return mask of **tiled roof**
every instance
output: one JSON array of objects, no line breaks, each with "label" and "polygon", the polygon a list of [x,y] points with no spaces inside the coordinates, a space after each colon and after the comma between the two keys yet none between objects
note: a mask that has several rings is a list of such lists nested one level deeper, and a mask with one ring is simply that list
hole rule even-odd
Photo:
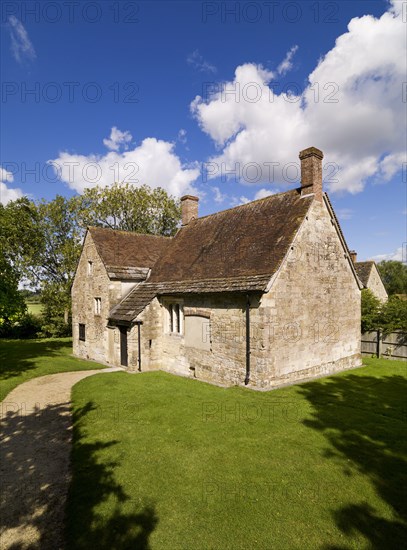
[{"label": "tiled roof", "polygon": [[301,198],[300,190],[296,189],[287,192],[274,195],[240,206],[194,220],[180,230],[163,251],[153,268],[148,282],[141,283],[119,304],[110,312],[110,319],[117,321],[132,321],[156,295],[167,294],[264,291],[273,274],[278,270],[313,200],[312,196]]},{"label": "tiled roof", "polygon": [[195,219],[180,230],[160,257],[151,273],[150,282],[204,280],[265,275],[271,276],[279,267],[292,241],[312,202],[313,196],[301,198],[298,188],[287,192],[274,195],[204,217]]},{"label": "tiled roof", "polygon": [[367,287],[368,280],[374,263],[373,261],[367,261],[363,262],[356,262],[355,264],[355,268],[358,276],[364,287]]},{"label": "tiled roof", "polygon": [[142,282],[136,287],[116,306],[111,311],[109,317],[112,321],[126,321],[130,322],[137,317],[156,295],[170,295],[194,293],[240,292],[257,291],[264,291],[270,279],[269,275],[257,276],[215,279],[198,281],[167,282],[159,283]]},{"label": "tiled roof", "polygon": [[[149,269],[153,267],[158,258],[164,251],[171,241],[172,237],[167,237],[148,235],[97,227],[89,227],[88,230],[92,237],[98,252],[108,272],[112,278],[127,280],[140,280],[145,278]],[[136,270],[129,268],[139,268]]]}]

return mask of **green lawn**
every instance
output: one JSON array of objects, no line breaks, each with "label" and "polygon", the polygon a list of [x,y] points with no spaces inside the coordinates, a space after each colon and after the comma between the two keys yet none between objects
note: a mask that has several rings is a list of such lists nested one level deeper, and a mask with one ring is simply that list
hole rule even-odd
[{"label": "green lawn", "polygon": [[37,302],[29,302],[27,301],[26,303],[28,312],[34,315],[39,315],[41,314],[43,310],[43,306],[41,303]]},{"label": "green lawn", "polygon": [[80,360],[70,356],[72,352],[72,342],[70,338],[63,338],[59,339],[23,340],[8,340],[0,339],[0,402],[16,386],[32,378],[60,372],[90,370],[104,367],[96,363]]},{"label": "green lawn", "polygon": [[67,548],[74,550],[94,548],[102,549],[231,549],[292,550],[401,549],[406,541],[406,479],[407,453],[405,444],[407,379],[405,363],[387,360],[367,359],[365,367],[308,383],[265,393],[239,388],[226,389],[160,372],[137,374],[116,373],[84,379],[73,388],[74,415],[73,480],[67,506]]}]

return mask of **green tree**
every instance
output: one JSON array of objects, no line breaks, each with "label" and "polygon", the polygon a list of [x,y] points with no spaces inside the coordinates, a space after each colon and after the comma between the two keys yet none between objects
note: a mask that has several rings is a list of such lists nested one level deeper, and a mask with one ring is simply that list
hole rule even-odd
[{"label": "green tree", "polygon": [[70,287],[80,252],[82,230],[77,224],[76,217],[71,206],[71,200],[58,195],[54,200],[35,203],[26,198],[11,202],[0,210],[2,225],[2,244],[5,257],[14,268],[17,279],[24,279],[32,288],[41,288],[42,292],[41,300],[44,305],[44,315],[48,321],[53,318],[62,317],[68,323],[68,315],[70,308]]},{"label": "green tree", "polygon": [[116,184],[111,187],[95,187],[84,191],[83,195],[73,198],[72,203],[78,217],[78,223],[84,227],[93,225],[147,234],[162,235],[173,235],[176,231],[181,215],[179,202],[173,197],[168,195],[164,189],[160,188],[152,189],[145,185],[137,187],[125,183]]},{"label": "green tree", "polygon": [[37,206],[39,218],[38,226],[42,237],[42,246],[36,258],[32,259],[32,269],[41,287],[41,300],[44,305],[44,316],[48,319],[63,317],[66,324],[69,322],[70,301],[70,290],[81,249],[82,230],[77,223],[70,199],[58,195],[51,201],[41,201]]},{"label": "green tree", "polygon": [[407,265],[399,261],[389,260],[382,260],[377,266],[387,292],[389,296],[395,294],[407,294]]},{"label": "green tree", "polygon": [[39,229],[39,215],[37,207],[34,202],[25,197],[10,202],[6,206],[0,205],[0,234],[1,250],[7,261],[12,266],[19,278],[25,277],[31,281],[35,278],[32,268],[34,260],[42,249],[43,243],[42,233]]},{"label": "green tree", "polygon": [[18,273],[9,262],[5,256],[4,253],[0,252],[0,324],[4,322],[8,323],[12,317],[21,317],[26,311],[26,306],[24,298],[18,289],[19,277]]},{"label": "green tree", "polygon": [[363,289],[361,292],[361,329],[362,333],[369,331],[375,330],[379,329],[381,307],[381,303],[379,299],[368,289]]},{"label": "green tree", "polygon": [[0,317],[2,321],[8,323],[11,318],[18,318],[26,313],[26,307],[24,297],[18,289],[21,278],[24,271],[24,256],[31,255],[31,251],[37,248],[39,240],[35,232],[31,230],[36,222],[35,212],[30,201],[26,197],[10,202],[5,206],[0,203]]},{"label": "green tree", "polygon": [[386,334],[395,331],[402,331],[407,333],[407,300],[402,300],[396,296],[390,296],[387,302],[382,305],[380,316],[380,326]]}]

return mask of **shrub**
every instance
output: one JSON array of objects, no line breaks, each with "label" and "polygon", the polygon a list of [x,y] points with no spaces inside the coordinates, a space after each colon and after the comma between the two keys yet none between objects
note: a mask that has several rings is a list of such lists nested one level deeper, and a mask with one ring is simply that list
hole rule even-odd
[{"label": "shrub", "polygon": [[382,305],[379,299],[368,289],[363,289],[361,294],[361,329],[362,333],[378,329],[380,324],[380,314]]},{"label": "shrub", "polygon": [[54,318],[48,318],[48,319],[43,316],[41,330],[38,337],[48,338],[49,337],[68,337],[72,335],[72,331],[71,324],[64,321],[64,319],[58,317]]},{"label": "shrub", "polygon": [[41,330],[41,319],[38,317],[29,313],[26,313],[16,320],[12,320],[4,321],[0,326],[0,338],[21,339],[26,339],[37,338]]}]

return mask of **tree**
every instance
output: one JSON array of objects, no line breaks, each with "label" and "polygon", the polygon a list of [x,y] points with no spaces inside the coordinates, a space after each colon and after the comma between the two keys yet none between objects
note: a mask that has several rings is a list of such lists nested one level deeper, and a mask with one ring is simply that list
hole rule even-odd
[{"label": "tree", "polygon": [[[175,198],[171,197],[161,188],[153,190],[146,186],[136,188],[127,184],[119,184],[109,188],[95,188],[85,190],[83,195],[69,199],[58,195],[51,201],[43,200],[37,203],[25,197],[0,206],[1,238],[1,249],[5,266],[0,266],[14,290],[18,289],[18,281],[25,280],[32,288],[41,289],[41,301],[44,305],[45,333],[51,334],[55,326],[55,335],[61,335],[65,329],[62,319],[67,323],[70,309],[70,289],[79,257],[87,224],[157,235],[171,235],[175,233],[180,217],[180,207]],[[17,295],[10,290],[8,295],[17,299]]]},{"label": "tree", "polygon": [[394,331],[402,331],[407,333],[407,301],[401,299],[396,296],[390,296],[387,302],[382,305],[380,316],[380,325],[383,330],[387,334]]},{"label": "tree", "polygon": [[44,314],[47,318],[64,317],[65,324],[69,322],[68,315],[70,308],[70,290],[81,249],[82,230],[77,224],[75,214],[70,200],[58,195],[50,202],[42,201],[38,204],[39,230],[42,236],[42,246],[36,258],[32,260],[32,268],[41,286],[41,300],[44,305]]},{"label": "tree", "polygon": [[363,289],[361,292],[361,332],[363,333],[368,331],[377,330],[379,326],[379,322],[381,309],[381,303],[379,299],[368,289]]},{"label": "tree", "polygon": [[145,185],[137,187],[125,183],[123,184],[116,184],[111,187],[97,187],[86,189],[83,194],[72,199],[72,205],[78,217],[78,223],[85,227],[91,225],[99,226],[147,234],[162,235],[173,235],[176,231],[181,215],[179,202],[173,197],[168,195],[164,189],[160,188],[152,189]]},{"label": "tree", "polygon": [[12,318],[20,317],[27,312],[24,298],[18,289],[24,268],[24,257],[32,250],[37,249],[38,239],[36,233],[29,229],[34,227],[36,219],[30,202],[26,197],[9,203],[5,206],[0,203],[0,319],[6,323]]},{"label": "tree", "polygon": [[42,233],[39,229],[39,212],[34,202],[25,197],[10,202],[6,206],[0,205],[0,232],[1,250],[8,263],[12,266],[19,278],[25,277],[29,280],[34,279],[34,274],[31,268],[33,261],[37,256],[43,245]]},{"label": "tree", "polygon": [[382,260],[377,266],[387,292],[389,296],[395,294],[407,294],[407,265],[399,261],[389,260]]},{"label": "tree", "polygon": [[45,307],[44,315],[49,319],[53,317],[63,317],[67,323],[70,306],[70,287],[80,252],[81,244],[81,229],[77,225],[76,218],[71,207],[71,201],[57,194],[55,199],[48,202],[43,200],[37,204],[25,198],[12,201],[0,211],[2,226],[2,243],[5,257],[15,270],[17,280],[25,280],[34,288],[41,288],[42,292],[41,300]]},{"label": "tree", "polygon": [[26,311],[26,306],[24,298],[18,289],[19,280],[19,276],[17,272],[9,262],[3,253],[0,253],[0,323],[9,322],[12,317],[22,316]]}]

